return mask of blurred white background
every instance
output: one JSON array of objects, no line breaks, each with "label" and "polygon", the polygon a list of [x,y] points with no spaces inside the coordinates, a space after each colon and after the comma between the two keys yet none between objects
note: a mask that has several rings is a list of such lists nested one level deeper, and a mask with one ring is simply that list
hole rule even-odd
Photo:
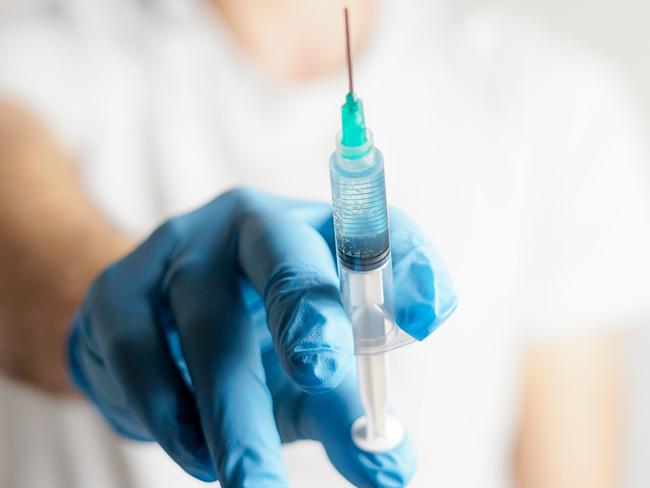
[{"label": "blurred white background", "polygon": [[[620,69],[631,87],[630,96],[637,101],[646,126],[646,145],[650,148],[650,67],[650,2],[642,0],[474,0],[514,12],[518,12],[533,18],[549,32],[592,49],[595,53]],[[650,486],[650,324],[639,324],[638,328],[629,339],[627,350],[627,388],[625,477],[622,488],[642,488]],[[650,151],[647,162],[650,166]]]},{"label": "blurred white background", "polygon": [[552,32],[590,47],[616,64],[623,70],[636,89],[647,120],[650,120],[650,2],[644,0],[475,0],[487,4],[501,6],[511,11],[522,12],[534,18],[548,30]]}]

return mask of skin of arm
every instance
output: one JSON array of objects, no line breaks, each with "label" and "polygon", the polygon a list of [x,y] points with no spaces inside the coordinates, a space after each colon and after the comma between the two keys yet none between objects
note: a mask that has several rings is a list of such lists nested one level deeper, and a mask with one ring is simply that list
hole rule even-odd
[{"label": "skin of arm", "polygon": [[528,353],[524,375],[524,393],[521,425],[515,458],[515,486],[522,488],[612,488],[619,485],[620,465],[620,410],[622,366],[622,336],[611,334],[599,337],[575,339],[568,342],[533,346]]},{"label": "skin of arm", "polygon": [[6,375],[52,393],[68,395],[73,392],[64,361],[65,344],[73,313],[80,303],[88,285],[96,274],[108,264],[125,253],[131,246],[131,240],[111,226],[98,210],[93,207],[81,189],[69,157],[48,131],[26,111],[10,103],[0,101],[0,270],[0,370]]}]

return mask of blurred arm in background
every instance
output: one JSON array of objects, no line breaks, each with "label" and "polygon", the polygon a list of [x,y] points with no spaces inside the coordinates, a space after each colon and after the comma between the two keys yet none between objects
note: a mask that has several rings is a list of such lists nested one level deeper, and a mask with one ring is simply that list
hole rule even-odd
[{"label": "blurred arm in background", "polygon": [[530,158],[526,213],[524,253],[521,270],[521,328],[527,348],[523,364],[519,431],[516,441],[514,472],[517,486],[521,488],[611,488],[621,486],[623,473],[623,410],[625,399],[623,368],[623,346],[626,330],[647,307],[649,295],[647,250],[650,239],[646,140],[633,93],[615,68],[579,50],[564,49],[544,58],[540,56],[531,71],[525,111],[527,151],[521,159]]},{"label": "blurred arm in background", "polygon": [[524,376],[524,395],[520,435],[515,455],[515,478],[517,488],[612,488],[620,485],[620,403],[623,398],[620,383],[622,373],[621,362],[621,335],[605,334],[599,337],[574,339],[565,342],[534,346],[529,350]]},{"label": "blurred arm in background", "polygon": [[68,380],[64,358],[64,350],[72,315],[81,302],[86,289],[95,274],[130,248],[130,240],[112,227],[82,192],[70,161],[56,140],[37,120],[15,105],[0,101],[0,222],[0,334],[0,369],[7,375],[53,393],[72,393],[72,387]]}]

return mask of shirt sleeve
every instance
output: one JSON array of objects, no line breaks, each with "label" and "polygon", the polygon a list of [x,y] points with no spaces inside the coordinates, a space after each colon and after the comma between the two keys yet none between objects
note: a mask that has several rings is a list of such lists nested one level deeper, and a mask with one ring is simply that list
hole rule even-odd
[{"label": "shirt sleeve", "polygon": [[54,133],[67,149],[79,150],[89,130],[88,118],[90,102],[88,95],[92,83],[84,50],[85,46],[80,40],[81,32],[66,2],[31,0],[24,2],[8,2],[0,8],[0,98],[17,104],[37,117]]},{"label": "shirt sleeve", "polygon": [[620,79],[606,71],[573,71],[573,75],[565,77],[550,73],[542,75],[525,118],[531,141],[526,191],[527,209],[524,214],[524,257],[521,269],[521,318],[531,341],[543,341],[569,335],[604,332],[613,328],[631,325],[648,317],[650,305],[650,167],[642,123],[629,96],[631,92]]}]

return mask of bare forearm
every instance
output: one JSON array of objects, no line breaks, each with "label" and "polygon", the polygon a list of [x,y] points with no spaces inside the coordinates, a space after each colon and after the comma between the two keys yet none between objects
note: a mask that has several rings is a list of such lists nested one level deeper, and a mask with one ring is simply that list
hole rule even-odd
[{"label": "bare forearm", "polygon": [[129,240],[111,226],[91,204],[83,193],[68,159],[52,136],[35,120],[18,108],[0,101],[0,235],[0,368],[4,373],[51,392],[69,393],[71,389],[65,369],[64,352],[67,333],[71,318],[93,276],[101,269],[129,249]]},{"label": "bare forearm", "polygon": [[517,486],[521,488],[552,488],[575,487],[612,488],[619,485],[620,438],[621,366],[620,345],[621,337],[612,334],[599,337],[578,339],[566,343],[534,347],[530,352],[525,378],[525,393],[521,430],[516,461]]}]

